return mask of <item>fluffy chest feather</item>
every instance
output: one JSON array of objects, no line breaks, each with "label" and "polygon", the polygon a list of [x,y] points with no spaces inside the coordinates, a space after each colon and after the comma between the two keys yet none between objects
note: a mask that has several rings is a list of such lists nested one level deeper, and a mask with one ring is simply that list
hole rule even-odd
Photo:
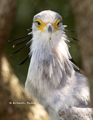
[{"label": "fluffy chest feather", "polygon": [[[66,50],[64,50],[64,46],[62,46],[62,42],[59,42],[58,47],[57,45],[55,49],[49,49],[43,46],[40,46],[40,49],[39,47],[35,50],[33,50],[32,55],[32,56],[29,68],[28,73],[27,79],[29,79],[34,87],[39,90],[40,93],[42,90],[46,91],[50,87],[54,88],[58,88],[60,85],[61,84],[65,85],[65,82],[69,82],[68,79],[73,73],[73,68],[68,58],[68,56],[66,52]],[[65,55],[63,54],[66,53]]]}]

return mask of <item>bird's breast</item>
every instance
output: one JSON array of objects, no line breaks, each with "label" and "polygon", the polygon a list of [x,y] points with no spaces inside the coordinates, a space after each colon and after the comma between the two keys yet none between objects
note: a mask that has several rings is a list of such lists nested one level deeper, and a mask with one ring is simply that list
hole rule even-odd
[{"label": "bird's breast", "polygon": [[[71,69],[66,68],[66,71],[65,68],[67,66],[71,67],[70,66],[66,64],[70,64],[66,61],[66,63],[62,57],[61,52],[60,55],[55,53],[56,52],[50,51],[38,51],[37,49],[37,52],[33,53],[32,56],[30,63],[29,69],[28,71],[27,80],[30,81],[31,85],[35,86],[33,87],[39,90],[40,91],[44,91],[42,90],[46,91],[46,90],[51,88],[52,89],[58,88],[61,86],[59,85],[65,84],[67,78],[71,73]],[[67,71],[67,75],[66,73]]]}]

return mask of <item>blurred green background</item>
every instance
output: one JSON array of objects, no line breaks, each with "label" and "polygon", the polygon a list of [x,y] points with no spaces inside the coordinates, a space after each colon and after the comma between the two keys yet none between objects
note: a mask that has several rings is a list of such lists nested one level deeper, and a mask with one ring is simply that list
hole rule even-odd
[{"label": "blurred green background", "polygon": [[[62,16],[63,20],[63,24],[66,25],[67,25],[67,30],[75,30],[75,25],[73,13],[72,14],[70,2],[69,0],[19,0],[18,3],[17,10],[15,16],[15,18],[13,26],[9,39],[11,39],[18,38],[18,37],[26,35],[28,33],[27,28],[30,28],[32,24],[33,16],[38,13],[44,10],[48,10],[49,9],[57,12]],[[18,46],[14,48],[12,48],[12,46],[21,40],[16,41],[12,42],[8,42],[8,40],[7,39],[5,50],[9,63],[10,61],[11,67],[12,67],[14,72],[19,79],[22,84],[24,84],[26,79],[28,69],[30,60],[29,60],[19,67],[16,66],[25,59],[29,53],[29,46],[26,47],[22,50],[16,54],[12,56],[9,55],[12,53],[23,46],[24,44]],[[70,43],[68,44],[72,47],[68,48],[70,49],[70,52],[74,60],[80,68],[81,66],[81,61],[79,51],[78,43],[76,41],[69,39],[69,40],[73,42],[72,44]],[[77,38],[76,33],[70,32],[67,33],[67,34],[76,38]]]}]

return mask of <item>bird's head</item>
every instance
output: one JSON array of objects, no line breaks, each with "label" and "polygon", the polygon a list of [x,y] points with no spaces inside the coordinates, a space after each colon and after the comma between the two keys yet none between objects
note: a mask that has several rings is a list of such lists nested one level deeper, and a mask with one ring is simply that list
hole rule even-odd
[{"label": "bird's head", "polygon": [[46,11],[43,11],[39,13],[34,16],[33,21],[32,29],[33,37],[37,38],[36,39],[41,41],[42,39],[43,43],[45,41],[56,41],[54,40],[58,41],[62,35],[63,29],[64,29],[62,23],[62,17],[57,13],[53,11],[48,10],[44,10]]},{"label": "bird's head", "polygon": [[[65,30],[66,24],[65,27],[62,23],[62,17],[57,13],[53,11],[49,10],[44,10],[46,11],[43,11],[39,13],[34,16],[33,21],[32,28],[26,30],[30,30],[31,32],[24,36],[11,40],[8,40],[10,41],[8,42],[17,40],[22,39],[31,35],[32,35],[32,36],[18,43],[14,45],[13,44],[13,48],[23,43],[28,40],[29,40],[25,45],[13,53],[11,55],[15,54],[21,50],[29,44],[31,43],[30,50],[31,50],[27,58],[23,61],[18,66],[24,63],[27,59],[31,57],[32,53],[34,53],[33,56],[35,53],[38,54],[39,57],[42,53],[46,55],[43,57],[47,57],[46,53],[49,54],[49,52],[60,53],[64,56],[63,58],[69,59],[67,58],[71,59],[71,57],[69,53],[68,48],[67,42],[71,42],[66,38],[68,37],[74,40],[78,40],[70,36],[65,33],[66,31],[70,32],[74,32],[73,31],[67,30]],[[32,40],[31,38],[32,37]]]}]

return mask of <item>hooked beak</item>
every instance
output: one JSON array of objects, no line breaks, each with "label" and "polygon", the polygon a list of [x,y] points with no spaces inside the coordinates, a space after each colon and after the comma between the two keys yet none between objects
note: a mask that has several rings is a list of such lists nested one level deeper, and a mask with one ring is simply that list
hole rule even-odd
[{"label": "hooked beak", "polygon": [[47,30],[49,34],[49,38],[51,41],[51,35],[53,31],[53,26],[50,24],[47,25]]},{"label": "hooked beak", "polygon": [[49,24],[48,27],[48,32],[51,33],[52,33],[53,29],[51,24]]},{"label": "hooked beak", "polygon": [[49,25],[48,28],[48,32],[51,33],[52,33],[52,25]]}]

